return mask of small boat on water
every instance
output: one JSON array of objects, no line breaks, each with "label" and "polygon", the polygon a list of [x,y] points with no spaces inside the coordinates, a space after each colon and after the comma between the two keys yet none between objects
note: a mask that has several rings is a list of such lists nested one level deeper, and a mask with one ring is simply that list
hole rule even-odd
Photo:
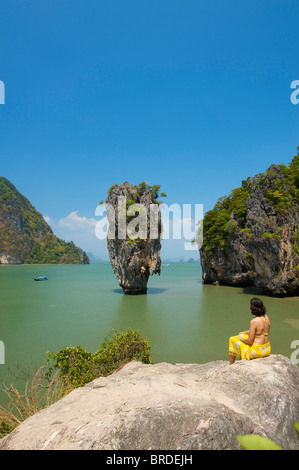
[{"label": "small boat on water", "polygon": [[47,276],[37,276],[39,277],[35,277],[34,280],[37,281],[43,281],[48,280]]}]

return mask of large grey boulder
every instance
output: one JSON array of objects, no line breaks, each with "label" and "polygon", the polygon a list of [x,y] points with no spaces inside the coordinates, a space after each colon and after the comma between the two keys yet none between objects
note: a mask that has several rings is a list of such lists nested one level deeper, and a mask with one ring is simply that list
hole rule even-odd
[{"label": "large grey boulder", "polygon": [[159,363],[152,366],[133,361],[106,378],[99,378],[84,387],[76,389],[60,401],[29,418],[9,435],[0,441],[0,449],[45,449],[54,450],[71,449],[84,450],[88,449],[105,450],[151,450],[242,449],[235,436],[256,432],[273,440],[286,449],[299,449],[299,444],[293,423],[299,420],[299,368],[286,357],[279,355],[271,356],[250,361],[239,361],[231,366],[226,361],[218,361],[205,364],[179,364]]}]

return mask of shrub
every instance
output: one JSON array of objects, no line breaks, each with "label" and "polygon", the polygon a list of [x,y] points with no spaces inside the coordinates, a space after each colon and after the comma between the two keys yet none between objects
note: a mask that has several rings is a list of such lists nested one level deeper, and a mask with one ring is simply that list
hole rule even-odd
[{"label": "shrub", "polygon": [[295,255],[299,255],[299,246],[296,241],[292,247],[292,251]]},{"label": "shrub", "polygon": [[71,388],[76,388],[82,386],[98,377],[109,375],[119,367],[129,361],[136,360],[146,363],[150,363],[150,347],[148,341],[139,335],[138,332],[130,328],[127,332],[118,333],[113,330],[111,339],[105,338],[100,349],[97,350],[95,354],[91,354],[81,346],[71,347],[64,348],[57,353],[47,353],[47,363],[50,364],[48,375],[50,376],[54,369],[58,369],[60,374],[60,379],[63,384],[64,390],[67,391]]},{"label": "shrub", "polygon": [[102,375],[107,375],[111,373],[123,364],[133,360],[136,360],[147,364],[151,363],[150,354],[150,349],[148,341],[139,336],[138,332],[130,328],[127,332],[121,333],[113,332],[111,340],[105,338],[101,347],[94,355],[95,360],[98,365]]},{"label": "shrub", "polygon": [[95,379],[98,375],[98,369],[92,354],[87,351],[80,345],[75,347],[67,347],[56,353],[47,352],[47,363],[50,364],[48,375],[50,377],[54,369],[58,369],[64,390],[66,390],[70,387],[77,388]]},{"label": "shrub", "polygon": [[231,235],[237,234],[239,231],[239,226],[236,220],[232,219],[230,219],[227,223],[225,227],[225,230]]},{"label": "shrub", "polygon": [[276,239],[274,240],[280,241],[280,236],[278,234],[274,233],[270,233],[267,231],[262,234],[261,238],[272,239]]},{"label": "shrub", "polygon": [[241,235],[245,234],[247,241],[252,241],[253,239],[253,234],[249,227],[247,227],[245,228],[241,230],[240,230],[239,234]]}]

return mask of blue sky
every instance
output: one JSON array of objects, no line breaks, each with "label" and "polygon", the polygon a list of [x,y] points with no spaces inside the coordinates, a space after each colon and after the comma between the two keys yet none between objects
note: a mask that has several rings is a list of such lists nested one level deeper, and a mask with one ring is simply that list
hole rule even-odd
[{"label": "blue sky", "polygon": [[[145,180],[159,185],[167,194],[166,204],[203,204],[205,211],[211,209],[219,197],[226,195],[244,179],[267,169],[271,163],[290,163],[299,143],[299,106],[290,102],[292,80],[299,80],[299,44],[298,40],[299,0],[53,0],[0,0],[0,79],[5,83],[5,105],[0,105],[0,175],[9,179],[51,223],[55,233],[65,239],[72,239],[83,248],[107,258],[106,244],[96,239],[94,233],[95,210],[98,202],[106,197],[107,190],[112,184],[127,181],[136,184]],[[182,244],[165,242],[162,253],[165,257],[198,256],[194,253],[183,252]]]}]

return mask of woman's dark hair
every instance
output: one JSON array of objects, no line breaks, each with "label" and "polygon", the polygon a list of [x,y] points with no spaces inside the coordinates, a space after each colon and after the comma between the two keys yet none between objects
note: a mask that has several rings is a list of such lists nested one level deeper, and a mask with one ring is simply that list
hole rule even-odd
[{"label": "woman's dark hair", "polygon": [[261,299],[260,299],[256,297],[250,300],[250,305],[251,313],[256,316],[261,316],[265,314],[266,313],[266,309]]}]

